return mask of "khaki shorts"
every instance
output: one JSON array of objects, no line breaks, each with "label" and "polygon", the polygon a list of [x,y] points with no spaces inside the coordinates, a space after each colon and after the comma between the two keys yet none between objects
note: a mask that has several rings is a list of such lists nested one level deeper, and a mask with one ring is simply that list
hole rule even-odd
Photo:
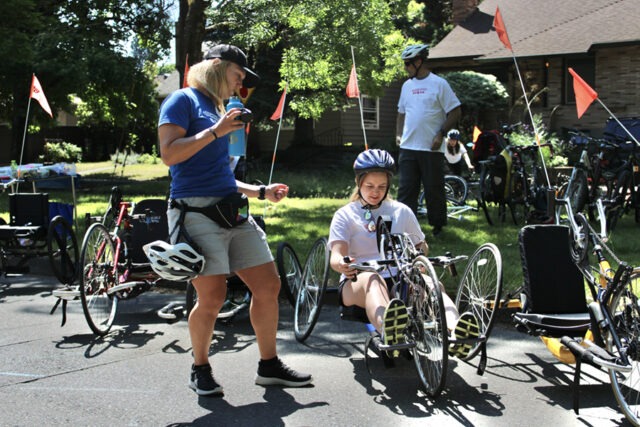
[{"label": "khaki shorts", "polygon": [[[273,257],[267,242],[266,234],[256,223],[252,217],[239,226],[231,229],[224,228],[203,214],[194,212],[187,212],[185,216],[184,225],[188,234],[199,248],[206,261],[201,276],[227,274],[273,261]],[[177,200],[195,207],[203,207],[212,205],[222,198],[206,197],[192,197]],[[174,208],[167,211],[167,216],[170,232],[174,231],[175,225],[179,218],[180,209]],[[173,243],[178,235],[177,229],[171,237]]]}]

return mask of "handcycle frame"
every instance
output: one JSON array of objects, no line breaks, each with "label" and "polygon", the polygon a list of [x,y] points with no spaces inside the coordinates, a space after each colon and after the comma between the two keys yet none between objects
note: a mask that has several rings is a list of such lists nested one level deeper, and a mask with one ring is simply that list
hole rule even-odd
[{"label": "handcycle frame", "polygon": [[[374,350],[384,357],[404,351],[410,352],[416,365],[422,387],[430,397],[437,397],[444,388],[446,378],[449,344],[469,344],[472,348],[464,360],[469,360],[481,353],[477,373],[482,374],[486,367],[486,345],[494,320],[494,308],[499,304],[502,282],[502,267],[500,254],[496,246],[489,243],[481,246],[469,259],[456,296],[456,307],[460,310],[473,312],[480,323],[480,333],[478,338],[456,339],[449,337],[439,279],[434,270],[434,265],[449,269],[455,275],[455,264],[468,257],[441,256],[428,258],[418,252],[406,234],[391,234],[380,218],[377,225],[377,235],[381,259],[369,265],[353,265],[356,269],[367,271],[398,270],[391,276],[393,283],[390,295],[403,300],[408,309],[410,322],[406,329],[404,342],[394,345],[384,345],[371,325],[366,325],[370,333],[365,343],[365,362],[369,370],[368,350],[373,343]],[[298,341],[303,342],[308,338],[317,322],[325,293],[329,291],[337,291],[337,287],[327,288],[329,269],[329,252],[325,238],[321,237],[314,243],[303,269],[293,261],[283,284],[289,287],[295,298],[294,332]],[[366,317],[362,318],[362,309],[349,314],[343,307],[342,318],[348,320],[357,320],[367,323]],[[279,252],[294,258],[288,249]],[[285,264],[280,257],[278,265]]]}]

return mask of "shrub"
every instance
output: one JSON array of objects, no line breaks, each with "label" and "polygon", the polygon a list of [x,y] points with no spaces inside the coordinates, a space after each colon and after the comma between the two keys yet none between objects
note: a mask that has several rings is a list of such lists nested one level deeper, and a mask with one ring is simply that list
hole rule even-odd
[{"label": "shrub", "polygon": [[39,158],[44,162],[50,162],[57,163],[59,162],[74,163],[82,161],[82,149],[74,144],[63,141],[59,141],[57,142],[46,142],[44,146],[44,154]]}]

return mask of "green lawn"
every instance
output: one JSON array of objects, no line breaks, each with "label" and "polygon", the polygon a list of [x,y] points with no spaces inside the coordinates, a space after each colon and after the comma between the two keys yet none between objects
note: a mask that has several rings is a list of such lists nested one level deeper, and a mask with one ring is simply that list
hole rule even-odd
[{"label": "green lawn", "polygon": [[[302,172],[290,169],[278,168],[274,171],[272,181],[284,182],[290,186],[290,197],[277,204],[266,203],[251,199],[252,214],[265,216],[269,243],[275,255],[278,244],[283,241],[290,242],[303,262],[314,240],[322,236],[328,236],[330,222],[334,211],[346,203],[353,184],[353,176],[350,170],[341,169],[316,171],[306,169]],[[111,162],[81,163],[76,167],[82,177],[80,186],[76,192],[79,242],[84,231],[84,214],[98,215],[104,212],[112,186],[119,185],[125,198],[134,201],[149,198],[165,198],[169,187],[168,168],[160,163],[152,165],[129,165],[115,169]],[[471,255],[476,248],[487,242],[495,243],[502,253],[505,289],[516,289],[522,281],[521,265],[517,241],[518,227],[510,222],[489,226],[481,213],[469,212],[461,220],[450,219],[449,224],[438,238],[433,238],[430,232],[431,228],[424,217],[419,218],[427,237],[432,256],[446,253]],[[610,245],[618,257],[634,265],[640,265],[640,244],[637,238],[639,229],[631,215],[625,215],[612,235]],[[268,183],[270,170],[267,164],[250,171],[248,180],[258,179]],[[70,203],[73,199],[70,191],[50,190],[50,200]],[[0,216],[7,220],[7,197],[0,197]],[[445,274],[443,278],[449,292],[454,290],[456,283]],[[395,185],[390,192],[395,193]],[[461,274],[464,265],[459,268]]]}]

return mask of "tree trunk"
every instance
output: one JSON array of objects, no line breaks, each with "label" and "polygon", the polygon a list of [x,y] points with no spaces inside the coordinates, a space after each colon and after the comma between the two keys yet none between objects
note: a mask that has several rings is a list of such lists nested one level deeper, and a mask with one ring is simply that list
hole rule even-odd
[{"label": "tree trunk", "polygon": [[297,117],[295,121],[294,140],[292,144],[297,146],[304,145],[310,145],[314,143],[314,136],[313,119],[305,119]]},{"label": "tree trunk", "polygon": [[188,55],[189,65],[202,61],[202,44],[205,34],[205,11],[210,5],[210,0],[180,0],[179,5],[179,17],[176,26],[175,36],[176,56],[175,60],[176,68],[180,75],[180,84],[181,86],[184,78],[185,63]]}]

